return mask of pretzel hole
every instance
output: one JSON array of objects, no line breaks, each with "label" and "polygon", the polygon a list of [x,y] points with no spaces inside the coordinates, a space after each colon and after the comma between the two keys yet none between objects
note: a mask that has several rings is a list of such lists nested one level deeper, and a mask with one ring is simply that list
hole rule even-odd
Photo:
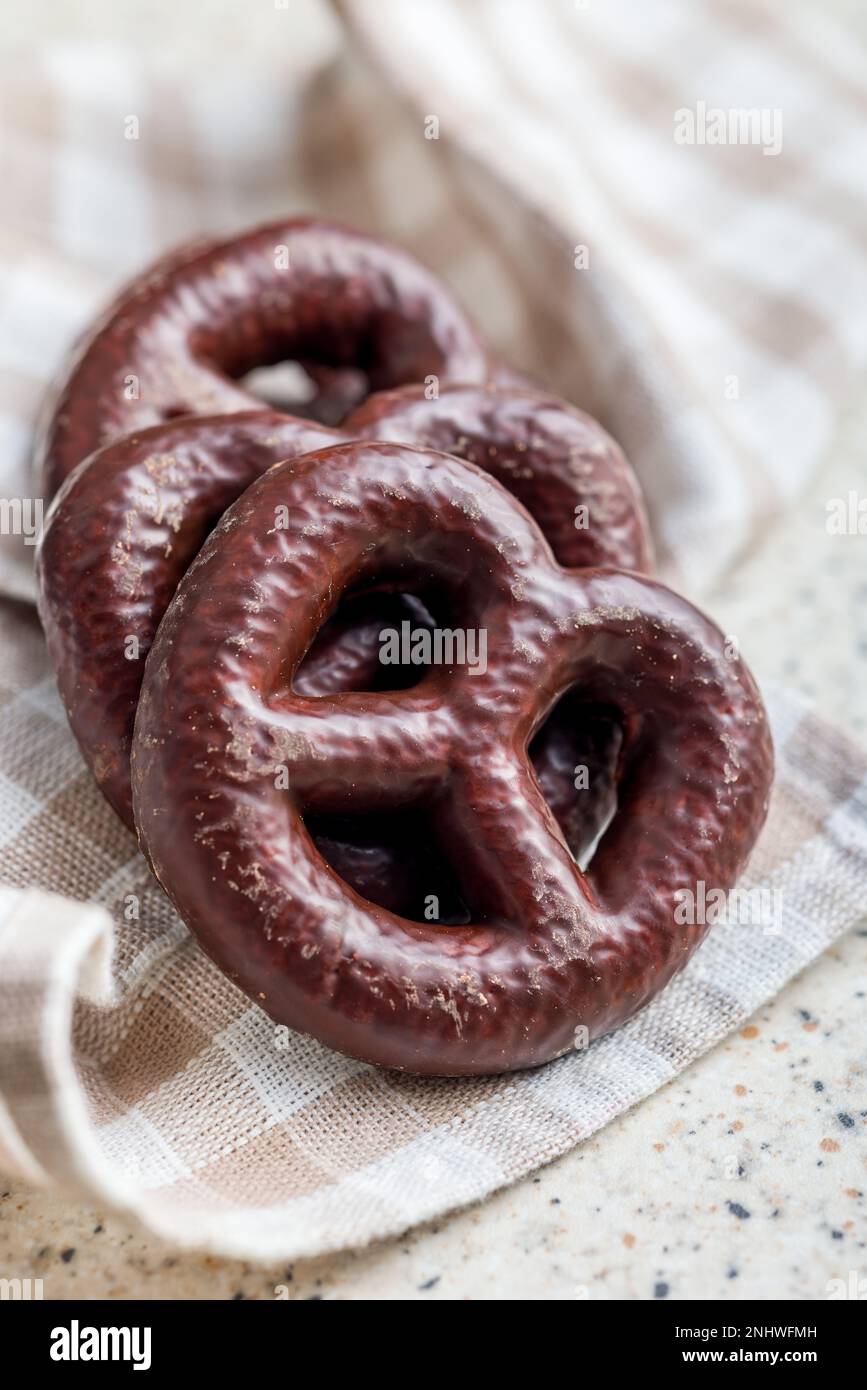
[{"label": "pretzel hole", "polygon": [[542,792],[560,828],[569,849],[582,871],[588,867],[605,833],[617,813],[624,735],[621,721],[616,709],[582,700],[580,690],[573,690],[562,697],[531,741],[529,751]]},{"label": "pretzel hole", "polygon": [[448,602],[436,585],[420,585],[418,589],[380,589],[344,595],[332,615],[318,632],[296,672],[292,685],[297,694],[326,695],[337,692],[368,692],[411,689],[423,679],[430,667],[425,661],[424,641],[416,640],[418,634],[432,634],[448,623]]},{"label": "pretzel hole", "polygon": [[309,361],[283,360],[272,364],[257,366],[237,379],[240,386],[272,408],[303,418],[311,418],[328,426],[336,425],[370,393],[370,383],[366,373],[355,367],[339,368]]},{"label": "pretzel hole", "polygon": [[307,816],[304,821],[318,851],[343,882],[367,900],[406,919],[426,925],[456,926],[468,924],[472,916],[461,894],[456,875],[438,843],[429,818],[422,808],[408,808],[396,813],[359,815]]}]

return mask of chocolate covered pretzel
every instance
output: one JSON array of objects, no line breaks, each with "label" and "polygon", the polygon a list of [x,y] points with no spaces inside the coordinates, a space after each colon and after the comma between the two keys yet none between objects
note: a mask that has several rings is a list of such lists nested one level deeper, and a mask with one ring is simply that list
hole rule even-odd
[{"label": "chocolate covered pretzel", "polygon": [[[685,963],[707,929],[677,912],[678,893],[702,880],[726,891],[738,877],[766,815],[773,755],[763,705],[749,673],[708,619],[664,586],[632,572],[561,569],[534,521],[497,481],[474,466],[435,452],[379,442],[342,444],[280,464],[259,477],[227,512],[183,578],[153,642],[139,704],[132,755],[134,809],[140,835],[156,874],[204,949],[273,1018],[366,1061],[436,1075],[493,1073],[540,1064],[622,1023],[658,992]],[[451,625],[487,635],[487,669],[432,665],[412,690],[304,696],[294,686],[302,661],[340,594],[384,583],[435,587],[446,597]],[[472,916],[462,927],[409,920],[361,898],[329,865],[312,842],[306,823],[315,816],[408,814],[423,805]],[[528,749],[553,708],[575,690],[592,705],[616,711],[623,731],[618,809],[585,874],[570,853],[531,766]]]},{"label": "chocolate covered pretzel", "polygon": [[105,444],[182,415],[210,415],[260,407],[262,402],[237,382],[252,369],[291,359],[307,364],[322,393],[337,403],[337,413],[356,403],[359,393],[431,378],[479,383],[497,374],[497,365],[484,348],[477,331],[440,280],[403,251],[364,234],[321,221],[299,218],[275,222],[221,242],[199,242],[166,256],[131,282],[78,345],[49,415],[36,453],[45,498],[51,497],[76,465]]}]

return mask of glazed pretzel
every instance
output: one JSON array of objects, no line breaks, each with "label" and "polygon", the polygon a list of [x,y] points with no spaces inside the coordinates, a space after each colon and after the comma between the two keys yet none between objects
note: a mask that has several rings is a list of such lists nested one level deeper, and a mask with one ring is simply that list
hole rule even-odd
[{"label": "glazed pretzel", "polygon": [[39,611],[62,699],[74,733],[98,785],[126,824],[133,829],[129,774],[129,748],[144,662],[158,625],[181,578],[215,523],[251,482],[274,463],[340,440],[344,437],[315,424],[259,409],[255,412],[180,420],[127,437],[97,452],[69,478],[49,510],[37,554]]},{"label": "glazed pretzel", "polygon": [[[344,440],[347,436],[312,423],[263,410],[179,420],[135,434],[97,452],[67,481],[49,513],[38,557],[40,612],[62,697],[75,735],[101,789],[128,826],[133,827],[129,774],[129,750],[144,661],[159,623],[183,573],[224,511],[263,471],[279,461]],[[445,385],[438,400],[428,401],[421,388],[407,387],[375,397],[346,424],[355,433],[432,444],[482,463],[518,495],[541,523],[560,561],[575,566],[604,563],[642,569],[650,565],[649,531],[635,477],[616,444],[593,419],[554,397],[516,389]],[[567,728],[545,730],[540,770],[548,794],[556,800],[570,842],[580,854],[613,807],[618,731],[609,724],[583,743]],[[379,631],[402,617],[398,599],[384,597],[356,604],[323,633],[304,666],[300,688],[311,694],[365,687],[384,674],[379,661]],[[580,762],[592,767],[591,792],[571,795],[573,769]],[[576,526],[575,510],[586,505],[590,525]],[[385,866],[376,868],[381,881],[388,878]]]},{"label": "glazed pretzel", "polygon": [[594,418],[554,395],[520,387],[445,385],[435,399],[429,399],[424,387],[418,384],[375,394],[351,414],[343,425],[345,434],[428,447],[467,460],[490,472],[519,499],[538,523],[558,560],[570,568],[609,565],[646,572],[654,566],[649,525],[638,481],[618,445]]},{"label": "glazed pretzel", "polygon": [[[261,403],[235,380],[251,370],[290,358],[309,363],[327,394],[342,398],[339,374],[361,376],[368,391],[430,377],[478,383],[498,374],[498,366],[485,350],[477,332],[441,281],[401,250],[358,232],[305,218],[272,223],[223,242],[199,242],[161,259],[122,292],[78,346],[49,416],[36,453],[45,498],[50,498],[77,464],[106,443],[178,416],[261,409]],[[351,382],[346,408],[359,391]]]},{"label": "glazed pretzel", "polygon": [[[615,571],[561,570],[535,524],[497,482],[474,467],[443,455],[380,443],[342,445],[271,468],[231,507],[182,581],[153,644],[139,705],[132,756],[135,817],[154,871],[205,950],[273,1018],[365,1060],[433,1074],[493,1073],[539,1064],[570,1049],[579,1027],[592,1038],[624,1021],[654,995],[685,962],[706,928],[677,922],[675,893],[701,879],[725,890],[735,882],[765,817],[772,767],[771,744],[761,699],[745,666],[726,657],[723,635],[693,607],[651,579]],[[413,690],[310,698],[293,691],[293,677],[339,594],[382,576],[440,583],[449,595],[453,622],[488,633],[488,671],[432,667]],[[474,914],[469,926],[449,928],[405,920],[357,896],[316,852],[304,824],[310,814],[408,808],[425,804]],[[532,771],[527,746],[559,698],[577,685],[584,698],[617,709],[627,736],[618,813],[584,875],[570,854]],[[273,525],[279,507],[289,524]]]}]

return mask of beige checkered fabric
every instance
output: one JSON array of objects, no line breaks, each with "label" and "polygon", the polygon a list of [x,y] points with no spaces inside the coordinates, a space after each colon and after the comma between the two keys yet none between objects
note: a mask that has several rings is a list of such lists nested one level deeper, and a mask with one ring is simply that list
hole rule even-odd
[{"label": "beige checkered fabric", "polygon": [[[650,0],[637,6],[630,0],[425,0],[423,23],[403,0],[342,0],[380,69],[406,99],[412,114],[399,158],[403,175],[422,167],[433,201],[454,158],[462,198],[473,213],[474,243],[498,273],[485,292],[502,299],[504,338],[517,328],[532,353],[520,362],[590,409],[615,433],[640,473],[668,576],[694,594],[729,565],[770,515],[795,495],[833,435],[837,404],[852,389],[867,360],[867,314],[851,312],[853,302],[867,303],[867,93],[862,56],[810,6],[749,0]],[[741,143],[710,144],[709,114],[754,110],[779,137]],[[695,144],[676,142],[684,111],[695,114]],[[428,118],[439,121],[439,142],[422,139]],[[517,307],[509,283],[527,291]]]},{"label": "beige checkered fabric", "polygon": [[[447,276],[514,363],[600,414],[640,468],[668,573],[700,592],[798,487],[826,444],[839,404],[866,358],[867,317],[850,311],[865,283],[865,208],[857,142],[864,140],[865,92],[845,44],[818,20],[808,40],[796,10],[658,0],[627,10],[614,4],[344,0],[341,9],[367,58],[325,24],[314,38],[294,28],[280,74],[205,73],[181,80],[113,47],[52,47],[37,67],[0,74],[0,174],[8,215],[0,239],[0,494],[29,498],[28,448],[39,399],[71,340],[110,289],[159,250],[186,236],[310,208],[398,238]],[[31,547],[5,534],[0,547],[0,771],[0,1168],[36,1183],[63,1183],[132,1213],[173,1240],[262,1260],[308,1254],[381,1237],[490,1193],[580,1141],[705,1052],[860,917],[867,887],[867,758],[782,691],[768,691],[780,766],[770,817],[743,887],[763,890],[778,910],[766,926],[718,925],[679,980],[619,1033],[536,1072],[492,1080],[430,1081],[384,1073],[277,1030],[202,957],[149,875],[133,841],[94,789],[66,726],[31,606]],[[677,145],[671,135],[675,110],[709,105],[782,109],[782,149]]]}]

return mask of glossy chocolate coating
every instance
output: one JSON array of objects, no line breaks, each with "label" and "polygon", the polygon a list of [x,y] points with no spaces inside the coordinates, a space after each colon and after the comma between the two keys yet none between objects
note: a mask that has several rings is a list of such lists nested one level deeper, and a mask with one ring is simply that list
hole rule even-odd
[{"label": "glossy chocolate coating", "polygon": [[[705,925],[678,922],[676,893],[701,881],[725,891],[735,883],[764,820],[772,774],[772,748],[761,699],[743,662],[728,658],[720,631],[691,605],[651,579],[615,570],[561,570],[532,519],[491,476],[448,456],[384,443],[354,443],[280,464],[259,478],[229,510],[184,577],[151,648],[137,716],[132,760],[135,819],[155,871],[186,922],[215,961],[277,1020],[368,1061],[434,1075],[493,1073],[536,1065],[571,1049],[579,1027],[593,1038],[625,1021],[667,983],[705,934]],[[450,596],[453,625],[487,630],[488,670],[432,667],[413,690],[306,698],[293,690],[293,675],[340,593],[383,577],[437,581]],[[469,925],[449,928],[407,921],[358,897],[328,866],[311,843],[303,816],[401,810],[426,806],[473,915]],[[624,733],[619,809],[585,876],[575,865],[532,770],[527,747],[555,703],[575,686],[592,703],[618,711]],[[288,507],[288,528],[271,524],[280,506]]]},{"label": "glossy chocolate coating", "polygon": [[98,452],[67,480],[48,512],[37,556],[39,610],[60,693],[76,738],[100,788],[126,824],[134,829],[129,778],[129,751],[144,662],[159,623],[184,573],[222,513],[258,475],[276,462],[343,439],[324,427],[261,410],[200,420],[180,420],[128,437]]},{"label": "glossy chocolate coating", "polygon": [[[273,412],[261,411],[179,420],[141,432],[98,451],[67,480],[48,514],[37,561],[41,617],[70,724],[99,785],[128,826],[133,827],[128,752],[145,659],[160,620],[183,573],[224,511],[255,478],[277,461],[344,440],[344,434]],[[376,396],[353,420],[358,434],[396,433],[409,442],[426,442],[435,434],[441,447],[469,448],[536,512],[561,562],[577,566],[600,562],[638,568],[649,558],[649,541],[641,500],[628,463],[600,426],[564,402],[515,389],[444,387],[439,400],[428,402],[411,387]],[[384,598],[346,611],[322,630],[297,677],[301,693],[320,694],[381,685],[384,671],[379,662],[379,631],[399,621],[393,602]],[[582,797],[571,795],[571,770],[558,799],[568,813],[563,831],[579,856],[609,813],[614,794],[615,760],[594,743],[564,729],[557,748],[576,742],[575,761],[591,763],[591,790]],[[575,506],[605,498],[599,523],[580,530],[573,525]],[[546,789],[556,783],[553,742],[545,741],[540,758],[548,760]],[[135,656],[129,657],[128,638],[136,638]]]},{"label": "glossy chocolate coating", "polygon": [[441,281],[401,250],[349,229],[308,219],[291,219],[273,223],[219,243],[201,242],[172,254],[134,280],[78,345],[41,437],[38,454],[44,496],[49,499],[81,460],[108,443],[180,415],[243,411],[262,404],[235,380],[252,369],[290,359],[364,372],[371,390],[435,376],[471,382],[486,380],[492,367],[477,332]]},{"label": "glossy chocolate coating", "polygon": [[[378,393],[350,415],[342,428],[351,435],[428,447],[470,461],[491,473],[521,501],[540,526],[560,564],[573,567],[608,565],[647,572],[653,564],[649,525],[637,479],[619,447],[595,419],[560,398],[534,390],[457,384],[442,386],[436,399],[428,399],[425,387],[417,384]],[[575,516],[578,506],[586,508],[586,515]]]}]

